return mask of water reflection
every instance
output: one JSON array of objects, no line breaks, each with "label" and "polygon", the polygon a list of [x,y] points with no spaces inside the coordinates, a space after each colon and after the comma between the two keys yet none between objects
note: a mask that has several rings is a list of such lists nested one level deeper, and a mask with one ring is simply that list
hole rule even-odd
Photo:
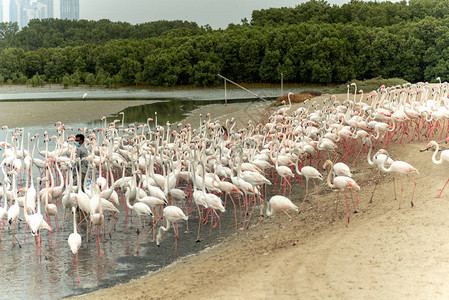
[{"label": "water reflection", "polygon": [[[204,105],[225,103],[224,101],[208,100],[192,100],[170,99],[172,100],[160,101],[149,104],[129,107],[122,111],[125,113],[125,123],[146,123],[148,118],[152,118],[155,119],[155,112],[157,112],[157,117],[158,125],[165,125],[168,120],[171,123],[179,122],[187,117],[190,112]],[[238,99],[233,99],[228,101],[228,103],[233,103],[252,102],[255,100],[251,98],[242,98]],[[119,118],[121,121],[121,115],[118,114],[107,118],[108,123]],[[97,127],[102,126],[101,122],[97,121],[90,123],[90,126]],[[154,122],[149,125],[154,127]]]}]

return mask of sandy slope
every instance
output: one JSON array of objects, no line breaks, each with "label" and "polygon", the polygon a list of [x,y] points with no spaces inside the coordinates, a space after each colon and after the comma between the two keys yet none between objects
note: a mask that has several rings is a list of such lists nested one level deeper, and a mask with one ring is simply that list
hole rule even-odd
[{"label": "sandy slope", "polygon": [[[294,226],[284,217],[277,248],[274,244],[278,228],[278,215],[264,218],[262,223],[244,231],[238,231],[223,243],[199,254],[181,260],[169,267],[128,283],[78,297],[84,299],[296,299],[447,299],[449,295],[449,222],[447,215],[449,208],[449,188],[439,200],[434,197],[449,176],[446,165],[434,165],[431,161],[431,151],[420,152],[426,143],[422,141],[403,146],[393,145],[388,149],[394,159],[407,161],[416,167],[422,174],[413,176],[418,182],[415,195],[415,207],[411,208],[410,201],[413,185],[408,179],[404,179],[404,198],[402,209],[398,210],[398,201],[393,199],[393,185],[390,175],[383,175],[372,204],[368,204],[377,171],[366,163],[366,156],[360,159],[353,168],[354,178],[361,187],[359,205],[347,229],[344,220],[344,199],[339,198],[337,215],[335,212],[337,193],[330,191],[323,183],[320,187],[320,194],[312,196],[303,213],[299,214],[292,213]],[[296,184],[291,197],[296,204],[300,203],[304,188]],[[395,183],[400,197],[400,179]],[[293,247],[292,240],[299,240]]]}]

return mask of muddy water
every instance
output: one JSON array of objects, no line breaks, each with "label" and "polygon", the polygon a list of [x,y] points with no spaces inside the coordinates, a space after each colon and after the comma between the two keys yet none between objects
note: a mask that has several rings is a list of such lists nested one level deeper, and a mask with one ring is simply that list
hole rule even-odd
[{"label": "muddy water", "polygon": [[[135,227],[137,219],[129,214],[121,202],[120,215],[114,230],[113,228],[114,218],[108,217],[106,229],[106,234],[102,238],[101,247],[95,243],[94,231],[90,232],[88,242],[85,222],[79,231],[83,239],[78,258],[80,284],[77,283],[71,252],[66,240],[73,229],[71,214],[68,211],[62,231],[63,217],[62,207],[58,201],[59,230],[56,230],[55,220],[50,220],[54,232],[43,231],[41,235],[42,241],[41,255],[37,254],[36,238],[32,237],[29,230],[25,232],[22,208],[20,216],[22,220],[13,237],[12,233],[6,225],[1,235],[0,250],[0,264],[3,270],[0,274],[0,294],[6,298],[27,298],[40,299],[57,298],[79,294],[125,282],[172,263],[175,256],[180,257],[195,253],[219,242],[220,234],[220,225],[211,229],[210,221],[203,226],[201,242],[197,242],[198,213],[190,204],[178,203],[177,205],[189,213],[189,232],[185,222],[179,224],[180,235],[176,254],[173,249],[175,239],[172,230],[166,233],[159,248],[153,241],[149,225],[150,219],[146,219],[146,229],[137,234]],[[158,111],[158,122],[163,125],[166,121],[175,122],[183,120],[190,111],[210,102],[199,102],[176,99],[167,100],[142,106],[125,109],[126,122],[143,123],[154,111]],[[234,212],[232,204],[228,199],[227,212],[221,216],[221,227],[222,237],[235,233]],[[52,125],[25,127],[23,132],[33,134],[40,133],[42,140],[43,132],[48,131],[50,136],[56,133],[56,128]],[[102,126],[101,122],[97,120],[84,123],[65,124],[73,129],[86,127],[90,128]],[[0,141],[5,140],[5,131],[0,131]],[[44,144],[40,140],[40,148],[44,149]],[[238,214],[243,214],[237,206]],[[117,117],[112,115],[109,121]],[[36,179],[38,170],[34,170]],[[18,184],[23,187],[24,182]]]}]

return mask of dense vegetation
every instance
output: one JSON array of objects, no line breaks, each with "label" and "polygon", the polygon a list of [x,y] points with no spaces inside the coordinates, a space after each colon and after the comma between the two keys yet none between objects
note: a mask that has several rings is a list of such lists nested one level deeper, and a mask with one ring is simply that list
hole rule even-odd
[{"label": "dense vegetation", "polygon": [[143,84],[159,86],[188,85],[214,85],[222,82],[217,73],[239,82],[257,83],[279,82],[281,72],[285,82],[324,83],[340,83],[355,79],[363,80],[379,76],[386,78],[398,77],[412,82],[433,80],[438,76],[449,81],[449,0],[415,0],[395,2],[366,2],[355,0],[340,6],[332,5],[320,0],[312,0],[292,8],[275,8],[253,12],[251,21],[242,20],[242,24],[231,24],[225,29],[212,30],[209,26],[199,27],[196,23],[180,21],[161,21],[135,25],[105,20],[95,21],[77,21],[50,19],[32,21],[20,32],[16,24],[0,23],[0,81],[26,83],[37,85],[47,82],[61,82],[65,85],[84,83],[107,85],[124,84],[128,85]]}]

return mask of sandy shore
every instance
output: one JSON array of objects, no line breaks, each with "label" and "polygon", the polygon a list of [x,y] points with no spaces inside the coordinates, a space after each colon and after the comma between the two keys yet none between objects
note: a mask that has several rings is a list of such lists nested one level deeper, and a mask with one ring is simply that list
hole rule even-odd
[{"label": "sandy shore", "polygon": [[[435,198],[448,176],[444,165],[437,166],[431,162],[432,151],[419,152],[427,144],[423,141],[402,145],[390,145],[389,151],[393,159],[407,161],[418,169],[421,174],[413,176],[417,183],[413,209],[410,204],[413,185],[409,179],[404,179],[404,199],[402,209],[398,210],[398,200],[393,200],[393,184],[390,175],[383,175],[371,204],[367,203],[372,193],[377,171],[366,163],[366,157],[362,157],[352,168],[354,178],[362,188],[357,194],[360,199],[356,214],[352,216],[349,228],[345,228],[344,213],[344,199],[340,197],[336,214],[337,193],[331,191],[322,183],[319,196],[313,193],[302,214],[292,214],[294,222],[288,222],[284,216],[277,248],[274,244],[278,228],[279,216],[265,217],[262,223],[244,231],[238,231],[222,243],[195,255],[180,260],[168,267],[131,282],[77,297],[84,299],[305,299],[447,299],[449,292],[449,220],[446,214],[449,208],[449,189],[439,199]],[[246,110],[241,107],[239,112],[228,112],[243,123],[249,119],[256,121],[268,112],[265,108],[250,107]],[[299,205],[304,188],[296,184],[292,193],[292,201]],[[211,111],[217,116],[221,108],[204,107],[194,113],[204,113]],[[400,198],[400,178],[397,179],[396,187]],[[190,122],[199,121],[193,115]],[[293,246],[293,240],[299,241]]]}]

